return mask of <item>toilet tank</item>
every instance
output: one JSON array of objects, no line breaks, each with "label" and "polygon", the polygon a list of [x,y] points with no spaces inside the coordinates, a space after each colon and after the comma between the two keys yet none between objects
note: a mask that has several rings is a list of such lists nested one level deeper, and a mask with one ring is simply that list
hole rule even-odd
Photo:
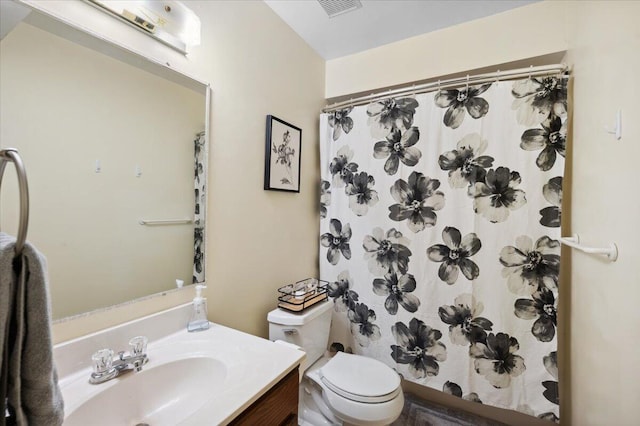
[{"label": "toilet tank", "polygon": [[331,321],[333,303],[327,301],[319,303],[313,307],[306,310],[301,313],[293,313],[280,309],[276,309],[268,313],[269,329],[269,339],[273,341],[282,340],[300,346],[306,353],[306,358],[300,366],[300,374],[302,375],[307,367],[311,365],[325,353],[328,343]]}]

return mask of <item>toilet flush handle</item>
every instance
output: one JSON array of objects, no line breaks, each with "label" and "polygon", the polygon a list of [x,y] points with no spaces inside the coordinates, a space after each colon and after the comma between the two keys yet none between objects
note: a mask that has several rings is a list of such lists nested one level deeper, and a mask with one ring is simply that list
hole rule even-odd
[{"label": "toilet flush handle", "polygon": [[296,329],[283,329],[283,331],[285,335],[290,336],[298,333],[298,330]]}]

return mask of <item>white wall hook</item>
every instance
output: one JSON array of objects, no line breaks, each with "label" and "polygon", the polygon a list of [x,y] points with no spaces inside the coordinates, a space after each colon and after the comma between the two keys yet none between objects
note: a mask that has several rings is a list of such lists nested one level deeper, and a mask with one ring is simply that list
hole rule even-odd
[{"label": "white wall hook", "polygon": [[622,119],[621,114],[621,110],[618,110],[616,114],[615,122],[614,124],[614,128],[612,129],[605,127],[605,131],[610,134],[614,134],[617,140],[620,140],[622,136],[621,121]]},{"label": "white wall hook", "polygon": [[101,173],[101,161],[99,160],[95,160],[95,169],[94,167],[95,173]]},{"label": "white wall hook", "polygon": [[575,234],[571,237],[561,237],[560,240],[561,243],[578,250],[582,251],[586,253],[593,254],[602,255],[612,262],[614,262],[617,260],[619,252],[616,244],[612,243],[607,247],[600,248],[598,247],[591,247],[583,245],[580,241],[580,238],[578,234]]}]

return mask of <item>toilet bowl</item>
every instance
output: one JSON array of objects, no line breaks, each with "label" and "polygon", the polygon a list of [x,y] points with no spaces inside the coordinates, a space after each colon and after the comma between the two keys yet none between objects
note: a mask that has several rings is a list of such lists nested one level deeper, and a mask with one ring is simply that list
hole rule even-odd
[{"label": "toilet bowl", "polygon": [[347,424],[369,426],[388,425],[398,418],[403,408],[404,399],[398,374],[391,368],[379,361],[363,356],[338,352],[333,358],[326,354],[333,305],[329,302],[324,302],[302,313],[292,313],[277,309],[268,313],[269,327],[269,336],[272,341],[281,340],[298,346],[307,353],[307,358],[300,367],[301,377],[299,407],[299,424],[307,426],[318,426]]},{"label": "toilet bowl", "polygon": [[332,358],[324,357],[314,363],[305,373],[305,377],[318,385],[321,391],[322,399],[335,417],[344,422],[356,425],[388,425],[398,418],[404,404],[404,400],[399,377],[391,368],[376,360],[361,356],[339,352]]}]

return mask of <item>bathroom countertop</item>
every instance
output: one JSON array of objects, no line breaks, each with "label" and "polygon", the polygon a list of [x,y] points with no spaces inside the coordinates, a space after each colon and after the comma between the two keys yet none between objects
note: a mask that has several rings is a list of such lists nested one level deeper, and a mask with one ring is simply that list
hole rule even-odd
[{"label": "bathroom countertop", "polygon": [[213,399],[207,409],[198,411],[187,419],[180,425],[199,426],[206,424],[220,424],[225,425],[230,422],[256,401],[289,373],[298,367],[306,355],[303,351],[299,350],[216,324],[212,324],[210,329],[199,333],[204,339],[211,335],[216,335],[216,339],[221,338],[230,345],[246,348],[244,355],[250,357],[251,361],[242,368],[242,374],[238,375],[232,380],[226,382],[224,388],[224,394]]},{"label": "bathroom countertop", "polygon": [[[63,366],[68,374],[61,375],[60,384],[65,402],[65,423],[80,424],[89,420],[96,426],[100,424],[115,424],[123,420],[112,416],[114,405],[123,413],[128,412],[138,421],[158,425],[180,424],[185,426],[226,425],[256,401],[289,373],[298,367],[305,357],[305,353],[291,345],[277,343],[217,324],[212,323],[208,330],[190,333],[183,329],[150,341],[147,350],[149,361],[140,373],[129,372],[99,385],[88,384],[91,367],[84,365],[70,371],[70,366]],[[104,345],[105,337],[97,334],[72,343],[97,349],[110,346]],[[198,362],[204,359],[215,360],[217,370],[216,374],[196,366],[206,365]],[[109,395],[120,394],[134,393],[137,397],[114,401]],[[190,399],[194,391],[202,404],[196,407]],[[167,376],[154,376],[153,369],[159,367]],[[72,346],[63,348],[67,354],[74,350]],[[169,394],[164,400],[158,399],[158,394]],[[153,377],[166,377],[160,381],[154,381]],[[159,415],[164,410],[172,415]],[[133,328],[126,332],[132,336]],[[200,376],[198,383],[192,378]]]}]

